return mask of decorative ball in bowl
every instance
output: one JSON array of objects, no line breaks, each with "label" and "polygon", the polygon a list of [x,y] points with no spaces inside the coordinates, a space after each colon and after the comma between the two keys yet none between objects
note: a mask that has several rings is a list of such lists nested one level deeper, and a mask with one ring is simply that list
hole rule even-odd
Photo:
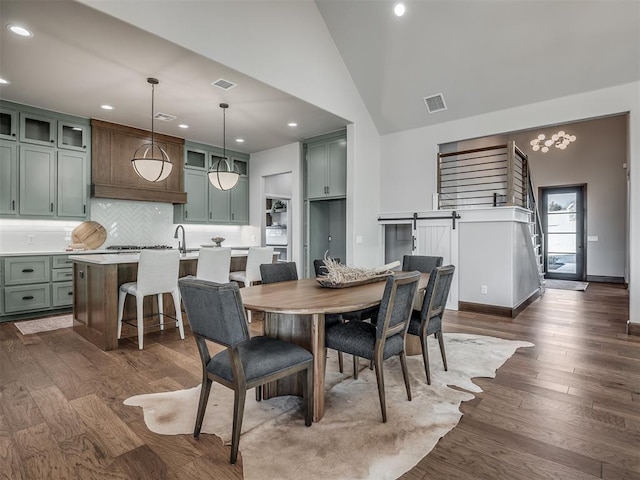
[{"label": "decorative ball in bowl", "polygon": [[211,240],[214,242],[216,247],[221,247],[222,242],[226,239],[223,237],[213,237]]}]

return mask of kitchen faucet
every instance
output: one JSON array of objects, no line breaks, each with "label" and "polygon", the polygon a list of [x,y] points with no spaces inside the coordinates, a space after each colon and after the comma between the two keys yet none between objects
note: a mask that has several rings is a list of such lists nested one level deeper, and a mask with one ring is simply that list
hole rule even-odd
[{"label": "kitchen faucet", "polygon": [[180,252],[186,254],[187,252],[186,248],[185,231],[183,226],[182,225],[178,225],[174,233],[174,239],[178,239],[178,232],[181,228],[182,232],[182,242],[178,241],[178,248]]}]

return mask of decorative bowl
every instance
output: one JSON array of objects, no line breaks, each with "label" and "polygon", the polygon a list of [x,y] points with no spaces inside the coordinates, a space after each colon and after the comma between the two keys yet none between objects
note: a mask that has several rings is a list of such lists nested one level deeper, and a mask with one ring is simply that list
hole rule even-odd
[{"label": "decorative bowl", "polygon": [[224,237],[214,237],[211,239],[215,244],[215,246],[220,247],[222,243],[225,239]]}]

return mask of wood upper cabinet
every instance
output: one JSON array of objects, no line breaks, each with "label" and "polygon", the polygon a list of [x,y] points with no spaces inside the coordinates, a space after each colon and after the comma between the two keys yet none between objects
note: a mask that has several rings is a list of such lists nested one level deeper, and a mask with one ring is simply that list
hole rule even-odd
[{"label": "wood upper cabinet", "polygon": [[173,165],[171,173],[168,178],[160,182],[149,182],[136,175],[130,160],[138,147],[151,142],[151,135],[148,131],[92,119],[91,123],[92,127],[92,196],[96,197],[171,203],[186,203],[186,194],[184,190],[183,150],[184,139],[160,134],[154,134],[154,141],[166,151]]}]

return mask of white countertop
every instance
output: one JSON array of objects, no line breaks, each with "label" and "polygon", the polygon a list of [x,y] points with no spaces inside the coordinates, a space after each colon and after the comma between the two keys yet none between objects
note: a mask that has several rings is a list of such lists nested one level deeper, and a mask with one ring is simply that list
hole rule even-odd
[{"label": "white countertop", "polygon": [[[35,250],[23,251],[0,252],[0,257],[27,256],[63,255],[107,255],[111,254],[118,255],[124,255],[129,253],[116,253],[118,250],[109,250],[102,248],[103,249],[91,250],[53,250],[33,251]],[[239,247],[232,247],[232,257],[234,254],[238,256],[242,254],[246,255],[248,251],[249,247],[241,246]],[[187,249],[188,253],[196,253],[197,257],[197,252],[201,247],[188,247]]]},{"label": "white countertop", "polygon": [[87,250],[67,251],[63,250],[49,251],[27,251],[5,252],[0,252],[0,257],[27,256],[35,256],[58,255],[77,255],[96,254],[107,253],[107,250],[101,249],[103,250]]},{"label": "white countertop", "polygon": [[[102,253],[98,254],[94,252],[90,254],[75,255],[75,253],[69,256],[69,259],[90,263],[104,265],[113,264],[136,263],[139,261],[139,253]],[[197,259],[199,255],[199,251],[194,251],[179,255],[181,260]],[[247,256],[247,250],[232,250],[231,257],[240,257]]]}]

